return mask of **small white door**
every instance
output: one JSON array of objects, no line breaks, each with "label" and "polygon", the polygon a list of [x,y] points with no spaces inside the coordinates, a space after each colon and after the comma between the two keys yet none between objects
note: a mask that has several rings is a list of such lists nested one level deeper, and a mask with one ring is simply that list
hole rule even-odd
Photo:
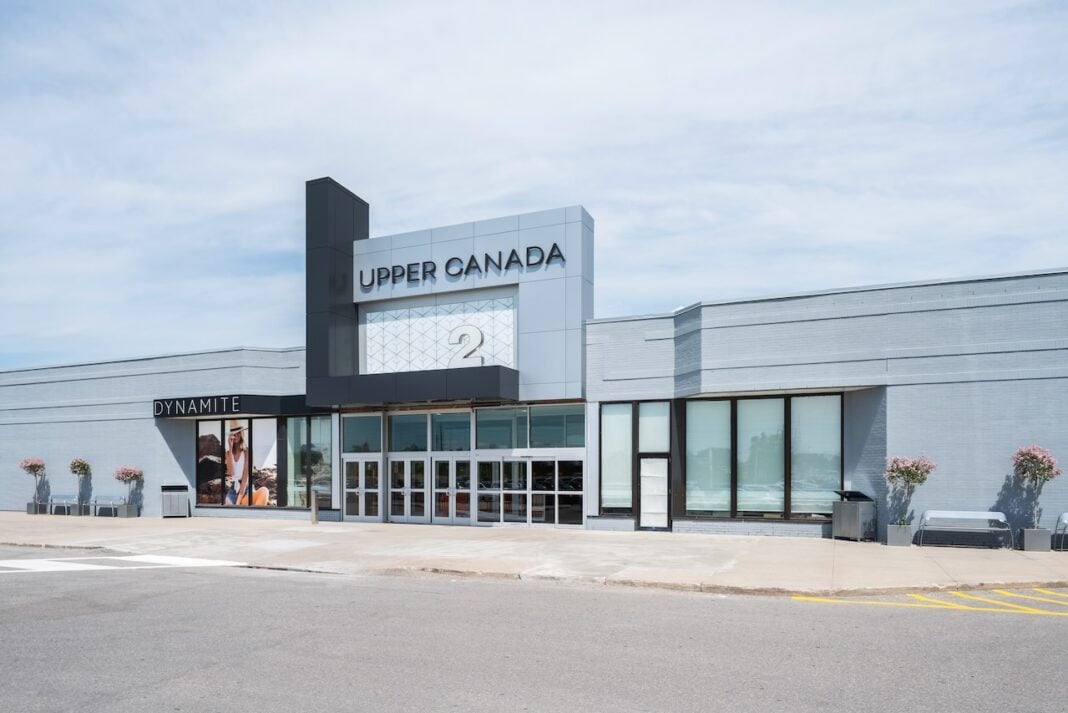
[{"label": "small white door", "polygon": [[640,501],[639,527],[646,528],[668,528],[668,459],[661,457],[643,457],[639,459]]}]

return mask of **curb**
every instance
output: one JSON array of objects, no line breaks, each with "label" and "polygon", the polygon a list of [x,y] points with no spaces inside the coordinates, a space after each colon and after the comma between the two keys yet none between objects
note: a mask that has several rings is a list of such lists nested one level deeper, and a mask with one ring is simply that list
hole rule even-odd
[{"label": "curb", "polygon": [[648,589],[739,596],[790,597],[798,596],[837,597],[855,597],[889,595],[926,592],[975,591],[1002,589],[1068,588],[1068,580],[1005,582],[994,582],[866,588],[796,589],[777,587],[742,587],[734,585],[701,584],[665,581],[651,581],[627,579],[613,579],[601,576],[528,575],[521,573],[483,571],[431,566],[415,567],[395,567],[346,572],[275,565],[242,564],[242,568],[276,571],[354,576],[409,576],[430,575],[490,581],[515,581],[570,585],[589,585],[635,589]]},{"label": "curb", "polygon": [[9,547],[37,548],[42,549],[83,550],[105,550],[114,549],[99,545],[66,545],[18,542],[0,542],[0,546]]}]

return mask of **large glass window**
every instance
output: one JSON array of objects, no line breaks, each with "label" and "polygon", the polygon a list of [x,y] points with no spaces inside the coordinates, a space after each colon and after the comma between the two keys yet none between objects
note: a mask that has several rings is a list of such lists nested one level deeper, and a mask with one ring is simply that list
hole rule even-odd
[{"label": "large glass window", "polygon": [[322,416],[312,416],[309,420],[310,424],[309,437],[307,448],[308,457],[307,461],[312,490],[317,500],[318,507],[322,509],[328,509],[333,507],[332,468],[332,418],[328,415]]},{"label": "large glass window", "polygon": [[782,513],[784,508],[785,485],[784,448],[784,399],[779,398],[763,399],[746,399],[737,401],[737,450],[738,484],[737,507],[738,512],[773,513]]},{"label": "large glass window", "polygon": [[307,453],[305,446],[308,434],[306,417],[295,417],[287,419],[287,473],[286,482],[287,504],[292,507],[304,508],[309,506],[307,494],[307,478],[305,464]]},{"label": "large glass window", "polygon": [[196,465],[196,501],[198,505],[222,505],[224,492],[224,449],[222,437],[222,422],[217,420],[201,421],[197,424]]},{"label": "large glass window", "polygon": [[502,409],[480,409],[476,411],[476,448],[481,449],[511,449],[527,447],[527,408],[504,408]]},{"label": "large glass window", "polygon": [[362,416],[347,416],[342,418],[342,430],[343,452],[348,453],[376,453],[381,451],[381,418],[378,414]]},{"label": "large glass window", "polygon": [[668,452],[670,448],[670,411],[668,402],[639,403],[638,427],[639,433],[639,451],[644,453],[649,452]]},{"label": "large glass window", "polygon": [[469,412],[460,413],[443,413],[431,415],[432,451],[467,451],[471,449],[471,416]]},{"label": "large glass window", "polygon": [[563,405],[535,406],[530,407],[530,444],[531,448],[548,447],[584,447],[585,409],[584,403]]},{"label": "large glass window", "polygon": [[632,500],[633,451],[632,446],[632,404],[606,404],[601,406],[601,507],[605,509],[632,510]]},{"label": "large glass window", "polygon": [[251,469],[252,505],[274,507],[278,506],[278,475],[277,420],[273,418],[267,419],[252,419],[252,456]]},{"label": "large glass window", "polygon": [[427,450],[427,417],[425,413],[416,415],[397,415],[389,416],[390,436],[390,451],[397,452],[415,452]]},{"label": "large glass window", "polygon": [[832,504],[838,497],[834,491],[840,488],[841,478],[841,397],[837,395],[800,397],[791,398],[791,512],[799,514],[831,514]]},{"label": "large glass window", "polygon": [[692,512],[729,514],[731,507],[731,401],[691,401],[686,404],[686,511]]},{"label": "large glass window", "polygon": [[249,450],[250,441],[249,424],[248,419],[228,419],[224,424],[226,440],[224,447],[224,462],[226,477],[224,487],[225,491],[223,506],[248,506],[252,504],[251,469]]},{"label": "large glass window", "polygon": [[333,508],[333,475],[332,470],[333,424],[331,416],[296,416],[285,418],[234,419],[201,421],[197,423],[197,504],[236,507],[279,507],[306,508],[310,506],[309,489],[318,493],[320,508]]}]

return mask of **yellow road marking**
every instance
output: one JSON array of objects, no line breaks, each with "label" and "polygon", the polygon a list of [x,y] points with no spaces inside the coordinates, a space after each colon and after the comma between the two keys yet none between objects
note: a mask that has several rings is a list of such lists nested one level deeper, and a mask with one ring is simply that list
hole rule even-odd
[{"label": "yellow road marking", "polygon": [[1004,590],[993,590],[998,594],[1009,597],[1019,598],[1060,605],[1063,606],[1068,606],[1068,600],[1065,601],[1040,597],[1037,597],[1015,593]]},{"label": "yellow road marking", "polygon": [[1041,588],[1037,588],[1033,591],[1044,594],[1049,595],[1060,597],[1068,598],[1068,594],[1058,592],[1046,589]]},{"label": "yellow road marking", "polygon": [[[1054,612],[1038,609],[1032,609],[1024,607],[1009,608],[1005,606],[989,607],[968,606],[949,602],[933,604],[913,602],[870,601],[804,596],[793,596],[792,600],[809,602],[839,604],[848,604],[913,608],[939,609],[955,611],[1029,615],[1038,616],[1068,617],[1068,612]],[[997,601],[975,598],[981,601]],[[932,599],[930,601],[935,602],[940,601]]]},{"label": "yellow road marking", "polygon": [[998,600],[984,597],[979,597],[961,592],[953,591],[948,594],[966,599],[978,601],[994,605],[1006,607],[1030,613],[1050,613],[1045,610],[1039,609],[1032,607],[1027,607]]},{"label": "yellow road marking", "polygon": [[908,594],[909,597],[922,601],[939,604],[950,608],[963,609],[968,609],[968,606],[953,602],[949,602],[918,594]]},{"label": "yellow road marking", "polygon": [[958,605],[936,604],[928,604],[904,602],[868,601],[839,599],[815,597],[803,596],[793,596],[793,600],[798,601],[802,601],[826,603],[851,604],[859,604],[879,606],[949,609],[964,608]]}]

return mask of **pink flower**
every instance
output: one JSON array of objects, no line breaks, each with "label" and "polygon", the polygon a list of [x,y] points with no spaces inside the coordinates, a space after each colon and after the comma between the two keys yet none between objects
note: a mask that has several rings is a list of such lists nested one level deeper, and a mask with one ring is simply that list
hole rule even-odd
[{"label": "pink flower", "polygon": [[44,473],[45,468],[45,464],[43,460],[38,458],[26,458],[20,462],[20,468],[29,474],[36,477]]},{"label": "pink flower", "polygon": [[1012,457],[1015,475],[1020,478],[1040,483],[1050,480],[1060,475],[1062,471],[1058,466],[1057,461],[1049,451],[1035,444],[1018,448]]},{"label": "pink flower", "polygon": [[143,476],[142,470],[131,466],[122,466],[114,471],[114,477],[118,480],[122,482],[130,483],[136,480],[140,480]]}]

